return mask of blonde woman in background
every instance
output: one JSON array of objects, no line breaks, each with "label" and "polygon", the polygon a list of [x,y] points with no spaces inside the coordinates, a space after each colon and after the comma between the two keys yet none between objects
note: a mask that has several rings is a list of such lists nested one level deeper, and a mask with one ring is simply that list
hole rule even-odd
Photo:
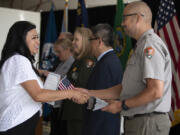
[{"label": "blonde woman in background", "polygon": [[[91,56],[91,47],[90,40],[88,39],[92,38],[92,33],[90,29],[80,27],[82,28],[77,28],[74,33],[74,37],[73,44],[75,61],[72,66],[67,75],[68,78],[74,86],[78,87],[82,87],[85,88],[90,74],[94,65],[94,60]],[[67,134],[70,135],[81,135],[82,129],[82,105],[79,105],[69,100],[64,101],[63,115],[62,119],[67,121]]]}]

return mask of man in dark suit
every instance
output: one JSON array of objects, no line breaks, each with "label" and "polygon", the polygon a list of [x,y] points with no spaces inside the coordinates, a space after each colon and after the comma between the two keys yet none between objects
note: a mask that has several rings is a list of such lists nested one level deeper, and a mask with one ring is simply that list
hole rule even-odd
[{"label": "man in dark suit", "polygon": [[[92,28],[92,30],[94,37],[88,40],[91,40],[92,50],[93,55],[97,58],[97,62],[89,78],[88,85],[87,83],[87,87],[90,91],[91,89],[95,90],[108,88],[118,84],[121,83],[122,77],[122,69],[119,58],[116,55],[112,47],[113,43],[113,31],[110,25],[106,24],[98,24]],[[102,110],[93,111],[85,109],[84,110],[84,116],[83,131],[83,135],[118,135],[120,131],[120,123],[119,114],[113,114],[105,112],[100,111]]]}]

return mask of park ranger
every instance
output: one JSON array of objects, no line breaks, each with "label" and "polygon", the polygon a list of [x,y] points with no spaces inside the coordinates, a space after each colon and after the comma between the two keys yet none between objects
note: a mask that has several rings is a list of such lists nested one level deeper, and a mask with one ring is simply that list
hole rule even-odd
[{"label": "park ranger", "polygon": [[126,34],[133,38],[137,40],[136,48],[133,54],[129,60],[124,74],[122,84],[117,85],[113,87],[99,91],[94,90],[88,91],[89,95],[93,95],[105,99],[115,99],[120,97],[119,101],[115,100],[108,103],[110,104],[101,110],[113,113],[121,112],[125,119],[125,135],[169,135],[170,121],[167,112],[169,112],[171,103],[171,82],[172,78],[171,63],[170,55],[166,46],[160,38],[154,32],[151,26],[152,14],[150,9],[145,2],[132,2],[125,7],[123,14],[123,20],[122,25],[124,29]]}]

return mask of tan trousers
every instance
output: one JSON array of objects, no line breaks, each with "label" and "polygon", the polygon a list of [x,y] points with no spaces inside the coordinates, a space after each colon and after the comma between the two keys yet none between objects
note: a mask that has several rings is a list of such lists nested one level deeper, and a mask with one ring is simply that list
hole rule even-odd
[{"label": "tan trousers", "polygon": [[147,115],[134,117],[130,118],[125,118],[125,135],[167,135],[169,134],[170,126],[171,125],[170,122],[168,114],[150,114],[152,115]]}]

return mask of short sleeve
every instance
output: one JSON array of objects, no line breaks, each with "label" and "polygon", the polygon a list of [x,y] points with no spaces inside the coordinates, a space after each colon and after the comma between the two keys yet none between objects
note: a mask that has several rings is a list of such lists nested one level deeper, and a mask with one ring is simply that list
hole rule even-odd
[{"label": "short sleeve", "polygon": [[146,43],[146,44],[143,51],[144,51],[143,54],[143,79],[149,78],[161,80],[163,81],[164,79],[164,75],[165,61],[165,57],[163,53],[162,49],[160,49],[160,46]]},{"label": "short sleeve", "polygon": [[11,57],[4,63],[4,64],[2,68],[2,74],[4,82],[4,85],[5,89],[8,88],[10,88],[14,86],[22,83],[29,80],[37,80],[37,76],[32,68],[32,66],[30,62],[26,57],[19,55],[15,55]]}]

